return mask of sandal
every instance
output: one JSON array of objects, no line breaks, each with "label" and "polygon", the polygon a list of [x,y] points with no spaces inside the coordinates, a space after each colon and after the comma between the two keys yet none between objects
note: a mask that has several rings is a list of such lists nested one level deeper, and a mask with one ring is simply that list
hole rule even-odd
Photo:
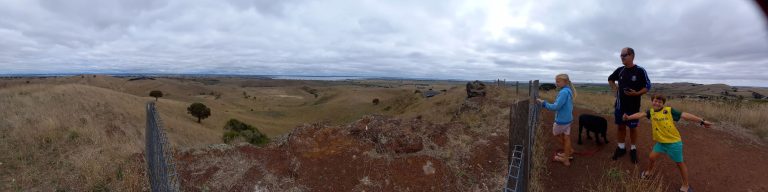
[{"label": "sandal", "polygon": [[570,165],[570,161],[564,157],[559,156],[555,156],[554,160],[557,161],[561,162],[567,167],[571,166]]},{"label": "sandal", "polygon": [[[556,152],[556,156],[564,157],[564,153],[562,153],[558,152],[557,154]],[[573,160],[574,158],[575,157],[571,156],[570,155],[569,160]]]},{"label": "sandal", "polygon": [[691,186],[689,186],[687,190],[682,190],[682,188],[679,190],[682,192],[693,192],[693,190]]}]

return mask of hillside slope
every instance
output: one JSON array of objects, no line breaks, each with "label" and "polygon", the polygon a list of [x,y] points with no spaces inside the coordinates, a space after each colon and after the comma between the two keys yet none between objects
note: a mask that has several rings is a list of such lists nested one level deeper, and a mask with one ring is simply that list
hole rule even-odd
[{"label": "hillside slope", "polygon": [[[102,88],[76,84],[53,85],[39,84],[0,90],[0,106],[4,106],[0,113],[0,135],[3,140],[0,144],[0,167],[0,180],[7,185],[0,186],[0,190],[20,189],[49,191],[56,189],[68,189],[78,191],[105,188],[116,188],[138,189],[144,184],[142,157],[134,154],[142,153],[144,144],[145,114],[145,103],[153,98],[139,97]],[[158,105],[168,131],[171,142],[175,145],[200,145],[216,143],[220,140],[220,130],[213,130],[188,120],[184,109],[187,103],[168,101],[161,101]]]}]

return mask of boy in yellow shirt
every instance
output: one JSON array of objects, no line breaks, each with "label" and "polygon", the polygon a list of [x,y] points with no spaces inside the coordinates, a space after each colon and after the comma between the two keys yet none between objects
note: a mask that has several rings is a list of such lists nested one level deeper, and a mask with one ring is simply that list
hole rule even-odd
[{"label": "boy in yellow shirt", "polygon": [[681,118],[690,121],[698,122],[702,126],[709,128],[712,123],[692,114],[678,111],[668,106],[664,106],[666,99],[662,94],[657,94],[652,97],[652,110],[636,113],[630,116],[626,115],[622,116],[624,120],[634,120],[646,117],[651,120],[653,132],[653,139],[657,142],[654,146],[652,151],[649,156],[650,161],[647,170],[643,171],[641,175],[644,178],[648,176],[654,168],[655,162],[663,153],[667,154],[677,165],[680,171],[682,179],[682,185],[679,191],[684,191],[689,192],[694,190],[689,186],[687,168],[683,160],[683,145],[680,134],[674,124],[675,121],[679,121]]}]

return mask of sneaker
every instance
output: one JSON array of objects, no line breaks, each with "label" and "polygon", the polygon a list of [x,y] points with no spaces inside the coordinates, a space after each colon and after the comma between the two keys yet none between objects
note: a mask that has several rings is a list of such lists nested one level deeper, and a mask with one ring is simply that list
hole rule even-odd
[{"label": "sneaker", "polygon": [[631,151],[630,149],[630,155],[632,163],[637,164],[639,162],[636,149],[632,149]]},{"label": "sneaker", "polygon": [[618,158],[622,156],[626,153],[626,149],[622,149],[618,147],[617,147],[612,158],[613,160],[617,160]]}]

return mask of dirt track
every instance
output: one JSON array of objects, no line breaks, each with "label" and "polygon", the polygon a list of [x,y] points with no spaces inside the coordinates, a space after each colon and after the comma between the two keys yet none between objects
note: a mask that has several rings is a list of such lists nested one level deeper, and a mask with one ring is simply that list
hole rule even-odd
[{"label": "dirt track", "polygon": [[[678,123],[684,145],[684,158],[689,170],[689,177],[691,184],[696,191],[768,191],[768,150],[763,146],[751,145],[744,141],[725,132],[713,129],[709,129],[693,125],[682,125]],[[622,170],[632,172],[636,167],[631,162],[628,154],[616,161],[610,160],[617,143],[616,136],[616,126],[613,122],[613,117],[603,116],[609,121],[608,134],[609,145],[605,145],[598,151],[590,156],[584,156],[576,155],[571,167],[567,168],[559,163],[548,161],[547,165],[550,175],[545,176],[544,183],[547,191],[583,191],[585,187],[605,173],[609,167],[619,166]],[[638,165],[640,170],[646,168],[648,161],[648,154],[652,148],[653,144],[649,121],[645,119],[640,121],[638,133],[638,154],[640,161]],[[663,156],[658,163],[658,167],[669,187],[667,191],[676,191],[681,184],[679,173],[676,166],[667,156]],[[598,148],[593,139],[588,141],[583,135],[583,145],[576,144],[578,137],[578,118],[576,118],[571,131],[571,137],[576,153],[593,151]],[[553,112],[543,112],[543,119],[542,128],[550,136],[553,120]],[[554,154],[560,147],[552,137],[545,137],[547,154]],[[575,118],[584,113],[597,114],[584,109],[576,108],[574,112]]]}]

